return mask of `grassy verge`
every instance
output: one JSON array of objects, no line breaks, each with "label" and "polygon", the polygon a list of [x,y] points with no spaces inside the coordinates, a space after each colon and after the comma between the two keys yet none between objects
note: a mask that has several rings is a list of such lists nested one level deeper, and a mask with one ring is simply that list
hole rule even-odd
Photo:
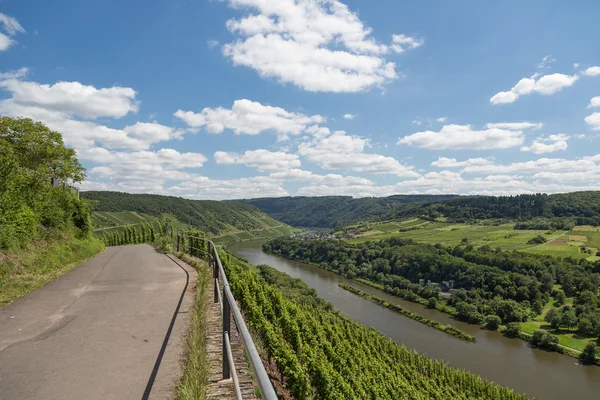
[{"label": "grassy verge", "polygon": [[192,257],[180,253],[176,255],[182,260],[197,269],[198,275],[194,305],[194,310],[190,320],[189,330],[187,339],[186,362],[182,378],[179,383],[177,390],[177,398],[187,400],[205,399],[206,395],[206,389],[208,382],[208,366],[206,360],[206,339],[208,300],[207,292],[211,281],[210,277],[211,273],[207,265]]},{"label": "grassy verge", "polygon": [[94,236],[87,238],[79,239],[72,236],[65,236],[61,235],[30,243],[27,249],[15,251],[6,251],[0,252],[0,307],[4,306],[18,298],[44,285],[76,267],[86,260],[101,252],[105,248],[100,239]]},{"label": "grassy verge", "polygon": [[475,342],[476,340],[475,336],[470,335],[465,332],[451,326],[443,324],[437,321],[432,320],[424,316],[408,310],[396,304],[386,302],[386,301],[378,297],[374,296],[348,285],[343,284],[339,284],[340,287],[364,298],[389,309],[436,329],[461,339]]}]

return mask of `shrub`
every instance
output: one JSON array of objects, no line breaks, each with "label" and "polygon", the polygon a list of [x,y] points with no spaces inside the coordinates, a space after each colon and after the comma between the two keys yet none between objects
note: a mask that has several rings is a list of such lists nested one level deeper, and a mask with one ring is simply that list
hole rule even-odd
[{"label": "shrub", "polygon": [[501,318],[496,315],[492,314],[493,315],[489,315],[485,316],[484,321],[484,325],[487,329],[492,330],[497,330],[499,327],[501,322]]},{"label": "shrub", "polygon": [[515,322],[510,322],[512,323],[508,323],[506,327],[505,334],[508,337],[518,337],[521,329],[521,325],[519,323]]}]

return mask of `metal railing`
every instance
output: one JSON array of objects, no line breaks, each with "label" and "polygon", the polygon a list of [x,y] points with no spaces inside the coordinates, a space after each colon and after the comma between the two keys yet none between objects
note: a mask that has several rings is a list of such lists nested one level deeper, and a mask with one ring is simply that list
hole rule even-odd
[{"label": "metal railing", "polygon": [[[202,258],[204,254],[213,273],[214,291],[214,302],[220,304],[222,323],[222,379],[232,379],[237,399],[242,399],[241,392],[232,354],[230,340],[231,327],[230,325],[232,313],[238,331],[240,334],[257,383],[263,399],[272,400],[277,400],[277,396],[255,345],[229,286],[229,284],[216,248],[213,242],[205,238],[186,234],[178,231],[176,238],[176,246],[177,252],[181,251]],[[222,282],[222,289],[219,288],[219,278]]]}]

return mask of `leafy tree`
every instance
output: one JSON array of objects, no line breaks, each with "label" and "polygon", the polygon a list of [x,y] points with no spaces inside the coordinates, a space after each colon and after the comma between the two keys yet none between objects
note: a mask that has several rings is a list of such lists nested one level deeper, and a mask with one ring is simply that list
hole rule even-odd
[{"label": "leafy tree", "polygon": [[560,290],[559,290],[555,296],[556,301],[558,305],[564,305],[566,300],[566,296],[564,291]]},{"label": "leafy tree", "polygon": [[597,346],[593,343],[588,343],[585,347],[580,356],[580,360],[584,363],[588,364],[592,364],[596,363]]},{"label": "leafy tree", "polygon": [[484,319],[484,325],[487,329],[492,330],[497,330],[499,327],[501,323],[501,318],[496,315],[486,315]]},{"label": "leafy tree", "polygon": [[518,337],[521,329],[521,325],[516,322],[512,322],[507,324],[505,332],[506,336],[511,337]]},{"label": "leafy tree", "polygon": [[438,303],[438,299],[435,297],[430,297],[428,300],[427,308],[435,309],[436,308]]},{"label": "leafy tree", "polygon": [[[85,235],[91,230],[90,218],[91,206],[87,203],[78,199],[77,195],[69,185],[83,181],[85,177],[84,169],[78,161],[74,150],[66,147],[60,134],[49,129],[41,123],[34,122],[30,119],[17,119],[0,116],[0,183],[0,245],[0,249],[23,247],[27,245],[28,241],[37,237],[41,234],[39,227],[62,230],[78,228],[80,234]],[[54,186],[50,183],[53,179],[60,183]]]}]

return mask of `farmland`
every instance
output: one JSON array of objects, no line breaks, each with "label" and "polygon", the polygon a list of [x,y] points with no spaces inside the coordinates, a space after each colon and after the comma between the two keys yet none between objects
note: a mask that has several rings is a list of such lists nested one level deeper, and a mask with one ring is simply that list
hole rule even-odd
[{"label": "farmland", "polygon": [[[472,224],[456,223],[451,223],[440,221],[429,221],[415,218],[410,219],[369,223],[362,223],[345,227],[344,230],[360,230],[361,234],[348,240],[357,244],[370,240],[388,239],[394,237],[413,239],[418,242],[435,244],[454,245],[461,243],[464,239],[475,246],[487,245],[493,248],[499,248],[503,250],[517,250],[540,254],[544,254],[562,257],[585,258],[591,261],[600,259],[596,254],[600,248],[600,232],[597,227],[585,226],[576,226],[572,231],[552,230],[514,230],[514,223],[489,224],[483,223]],[[540,235],[546,239],[546,243],[540,244],[528,244],[528,242]],[[582,246],[588,251],[583,252]]]}]

